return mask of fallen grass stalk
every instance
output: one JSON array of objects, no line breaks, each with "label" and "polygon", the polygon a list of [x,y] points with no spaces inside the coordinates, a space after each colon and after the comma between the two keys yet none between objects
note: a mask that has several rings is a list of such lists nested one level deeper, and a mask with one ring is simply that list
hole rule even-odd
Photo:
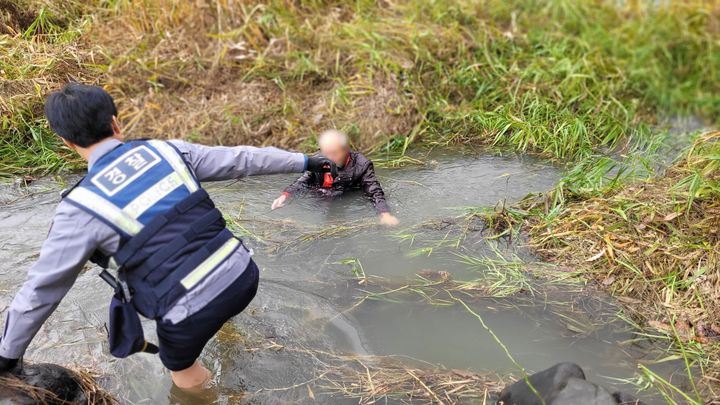
[{"label": "fallen grass stalk", "polygon": [[485,322],[481,315],[468,306],[464,301],[451,295],[452,298],[459,303],[474,317],[478,320],[482,327],[491,335],[493,339],[504,352],[506,356],[515,366],[521,373],[523,379],[532,392],[534,393],[543,405],[545,405],[545,400],[529,380],[529,375],[524,367],[520,365],[503,342]]},{"label": "fallen grass stalk", "polygon": [[[119,402],[99,385],[97,381],[97,375],[90,371],[79,369],[69,370],[72,374],[88,404],[93,405],[119,405]],[[40,404],[62,405],[66,404],[70,405],[76,403],[62,400],[56,394],[45,389],[39,388],[28,384],[16,377],[8,377],[0,376],[0,386],[30,397],[35,403]]]},{"label": "fallen grass stalk", "polygon": [[679,347],[688,377],[689,384],[691,385],[695,399],[698,403],[702,403],[702,397],[698,389],[693,376],[692,369],[689,356],[686,351],[685,344],[682,339],[679,335],[675,325],[674,318],[672,324],[671,322],[674,338],[675,336],[675,341]]},{"label": "fallen grass stalk", "polygon": [[342,237],[379,226],[375,221],[362,220],[354,222],[330,223],[319,226],[315,226],[292,220],[278,219],[266,219],[254,217],[244,218],[240,214],[234,217],[226,217],[226,222],[231,230],[244,237],[253,239],[257,243],[267,246],[271,252],[289,249],[300,249],[320,240]]},{"label": "fallen grass stalk", "polygon": [[472,400],[488,400],[498,393],[503,385],[502,378],[492,373],[481,373],[465,370],[452,370],[425,363],[418,365],[416,360],[411,360],[412,365],[397,356],[370,356],[348,355],[297,347],[284,346],[270,341],[263,349],[278,351],[290,351],[309,356],[315,364],[315,377],[303,383],[287,387],[273,388],[264,390],[291,390],[312,384],[316,390],[329,395],[355,399],[362,404],[376,403],[380,401],[395,400],[405,403],[449,404]]},{"label": "fallen grass stalk", "polygon": [[641,364],[638,366],[648,385],[654,387],[661,394],[668,404],[673,404],[677,403],[674,397],[673,392],[686,400],[688,404],[699,405],[705,403],[701,400],[693,398],[678,387],[665,379],[645,366]]}]

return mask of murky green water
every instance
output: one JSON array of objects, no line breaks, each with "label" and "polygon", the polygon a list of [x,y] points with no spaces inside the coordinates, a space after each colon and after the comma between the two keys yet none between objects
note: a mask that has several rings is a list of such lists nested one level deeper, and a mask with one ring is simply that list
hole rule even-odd
[{"label": "murky green water", "polygon": [[[388,300],[367,300],[358,305],[361,297],[418,281],[416,273],[430,277],[443,270],[455,280],[485,279],[488,286],[510,273],[520,275],[498,284],[494,292],[478,295],[457,295],[479,314],[525,368],[538,371],[563,360],[579,363],[593,381],[630,391],[634,389],[615,380],[634,377],[638,362],[649,362],[661,356],[648,342],[630,340],[636,337],[626,324],[611,316],[618,310],[604,295],[591,293],[576,283],[555,283],[564,273],[545,267],[541,278],[517,269],[520,257],[530,264],[533,260],[518,243],[490,242],[481,237],[482,223],[448,220],[464,213],[462,207],[491,207],[502,201],[513,202],[531,192],[551,189],[560,175],[553,167],[517,156],[437,156],[427,166],[378,171],[392,207],[402,224],[392,231],[373,225],[375,211],[359,192],[331,201],[307,196],[278,211],[270,211],[270,203],[294,177],[289,174],[207,185],[209,191],[255,252],[255,259],[263,271],[259,294],[251,306],[207,346],[201,360],[216,373],[217,387],[205,398],[189,398],[171,390],[171,382],[158,359],[146,354],[118,361],[107,354],[104,326],[110,291],[91,268],[79,277],[75,287],[40,332],[27,355],[28,361],[60,363],[94,368],[108,374],[107,385],[126,403],[278,403],[308,401],[309,391],[303,383],[317,377],[318,362],[298,348],[325,352],[407,356],[433,365],[505,374],[518,371],[474,316],[460,305],[440,305],[414,293],[387,295]],[[58,187],[51,180],[44,180],[21,192],[6,190],[0,218],[0,308],[7,307],[46,235],[58,196]],[[492,269],[464,264],[457,253],[479,258],[504,259],[504,263]],[[361,285],[348,264],[361,265],[370,282]],[[498,288],[520,282],[519,292],[498,298]],[[314,388],[319,402],[338,403],[342,398],[322,396],[322,388]],[[657,369],[666,377],[675,371],[676,365],[667,363]],[[151,321],[146,323],[148,336],[154,337]]]}]

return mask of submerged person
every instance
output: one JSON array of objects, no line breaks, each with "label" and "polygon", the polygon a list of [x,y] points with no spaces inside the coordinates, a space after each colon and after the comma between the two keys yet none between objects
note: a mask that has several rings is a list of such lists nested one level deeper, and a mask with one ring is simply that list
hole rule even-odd
[{"label": "submerged person", "polygon": [[300,191],[309,189],[318,190],[325,194],[338,195],[349,189],[361,189],[372,202],[378,214],[380,223],[387,226],[394,226],[399,223],[398,219],[391,214],[382,188],[375,174],[373,163],[362,154],[351,150],[349,146],[349,139],[345,133],[335,130],[329,130],[320,134],[318,138],[318,145],[320,149],[319,156],[327,157],[335,163],[338,169],[337,176],[327,173],[306,172],[292,184],[286,188],[283,192],[272,204],[271,209],[275,209],[283,207],[289,198]]},{"label": "submerged person", "polygon": [[[209,147],[180,141],[140,140],[123,142],[114,101],[101,87],[69,84],[48,98],[44,109],[50,125],[68,147],[88,161],[88,173],[77,185],[64,193],[37,261],[29,271],[27,279],[9,307],[0,347],[0,372],[15,368],[35,335],[72,286],[86,262],[90,260],[104,268],[117,269],[117,279],[105,270],[121,299],[111,305],[110,349],[122,357],[139,351],[158,352],[145,342],[137,313],[156,321],[160,360],[171,372],[172,380],[180,389],[202,388],[210,379],[210,372],[197,361],[205,345],[230,318],[244,310],[256,293],[260,274],[248,248],[226,228],[224,219],[200,183],[262,174],[300,172],[322,173],[334,170],[334,164],[326,158],[310,157],[273,148],[235,147]],[[112,329],[115,308],[131,311],[130,324]],[[139,327],[140,340],[131,333]]]}]

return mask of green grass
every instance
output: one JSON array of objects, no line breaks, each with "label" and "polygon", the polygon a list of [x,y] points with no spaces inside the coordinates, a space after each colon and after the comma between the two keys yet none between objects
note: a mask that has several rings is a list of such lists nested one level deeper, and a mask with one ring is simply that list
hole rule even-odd
[{"label": "green grass", "polygon": [[2,134],[0,141],[0,177],[8,177],[20,174],[46,174],[60,171],[64,169],[72,168],[80,166],[79,157],[63,146],[59,138],[51,133],[42,120],[26,112],[17,121],[13,121],[13,117],[4,116],[0,117],[0,130]]},{"label": "green grass", "polygon": [[460,261],[479,273],[481,278],[486,284],[488,289],[494,297],[504,297],[511,296],[523,291],[534,293],[534,288],[529,281],[529,274],[524,263],[519,258],[513,257],[509,259],[504,257],[493,245],[490,246],[494,248],[495,257],[481,256],[476,256],[465,254],[457,254]]},{"label": "green grass", "polygon": [[[46,160],[44,148],[27,147],[37,142],[35,132],[48,130],[39,115],[42,96],[70,78],[105,84],[119,100],[123,120],[133,125],[151,115],[163,132],[157,133],[146,126],[129,125],[131,136],[186,136],[206,142],[259,142],[250,136],[249,124],[277,119],[276,144],[310,149],[318,128],[336,126],[349,130],[357,147],[398,156],[413,145],[484,144],[500,145],[570,161],[618,151],[631,151],[652,141],[650,126],[666,115],[695,114],[717,120],[720,112],[720,52],[717,8],[698,1],[659,6],[651,2],[631,2],[622,7],[611,1],[461,1],[439,0],[431,2],[412,0],[389,3],[361,0],[353,2],[309,1],[291,4],[278,0],[232,6],[222,0],[206,8],[174,0],[146,0],[140,5],[125,0],[92,2],[25,0],[22,5],[35,13],[36,19],[16,36],[0,36],[0,45],[7,56],[0,63],[5,79],[34,82],[35,86],[2,91],[4,125],[0,140],[8,148],[27,152],[7,156],[3,176],[62,169],[61,164],[34,165]],[[166,134],[180,118],[161,111],[165,104],[181,103],[184,92],[209,89],[201,79],[214,76],[221,82],[271,83],[283,92],[281,101],[265,110],[274,114],[247,112],[212,126],[213,116],[183,123],[187,133]],[[317,125],[306,117],[320,99],[323,103]],[[149,103],[138,105],[136,99],[150,94]],[[227,57],[240,52],[242,60]],[[409,163],[395,159],[390,165]]]}]

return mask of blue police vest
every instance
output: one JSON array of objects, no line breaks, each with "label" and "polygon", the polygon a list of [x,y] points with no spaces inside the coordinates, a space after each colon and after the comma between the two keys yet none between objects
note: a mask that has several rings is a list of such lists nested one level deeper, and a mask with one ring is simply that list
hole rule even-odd
[{"label": "blue police vest", "polygon": [[118,268],[119,279],[127,284],[132,294],[131,301],[139,313],[150,319],[161,318],[184,295],[229,257],[241,244],[226,227],[222,215],[202,188],[180,153],[172,144],[163,141],[149,140],[124,143],[100,158],[85,177],[63,197],[66,201],[86,211],[113,228],[121,237],[119,250],[110,258],[98,252],[90,260],[104,267]]}]

